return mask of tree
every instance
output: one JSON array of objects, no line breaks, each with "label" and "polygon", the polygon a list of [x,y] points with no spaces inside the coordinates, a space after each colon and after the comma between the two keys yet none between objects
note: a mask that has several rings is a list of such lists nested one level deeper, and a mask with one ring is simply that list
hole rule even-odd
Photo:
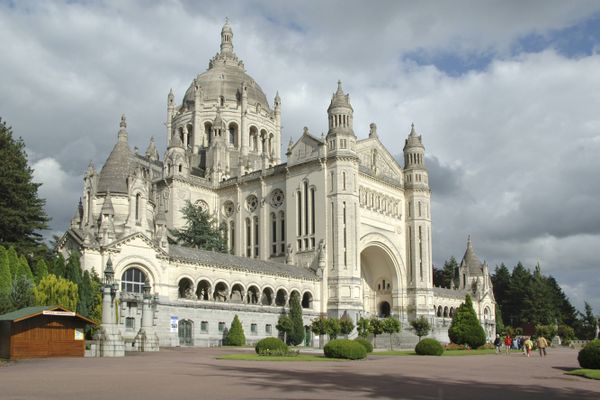
[{"label": "tree", "polygon": [[16,275],[17,278],[22,276],[27,278],[28,279],[33,280],[33,274],[30,268],[27,260],[24,256],[20,256],[18,260],[18,265]]},{"label": "tree", "polygon": [[289,333],[292,329],[292,324],[291,320],[288,315],[284,313],[279,317],[278,322],[276,326],[276,329],[281,333],[279,334],[283,333],[284,340],[287,344],[287,337]]},{"label": "tree", "polygon": [[8,248],[7,253],[8,265],[9,265],[11,277],[15,278],[20,268],[20,262],[19,257],[16,250],[14,246],[12,246]]},{"label": "tree", "polygon": [[78,288],[76,284],[63,278],[50,274],[43,278],[34,289],[35,301],[37,305],[59,305],[71,310],[76,310],[78,301]]},{"label": "tree", "polygon": [[374,338],[374,345],[376,345],[376,339],[377,335],[384,333],[382,324],[382,320],[376,317],[372,317],[369,322],[371,329],[372,334],[373,332]]},{"label": "tree", "polygon": [[12,276],[9,264],[8,256],[7,251],[3,246],[0,246],[0,298],[8,299],[10,293],[12,288]]},{"label": "tree", "polygon": [[328,318],[327,323],[327,333],[330,339],[331,340],[332,340],[336,339],[338,335],[341,331],[340,320],[337,318],[330,317],[332,318]]},{"label": "tree", "polygon": [[45,213],[44,208],[45,201],[38,197],[38,189],[40,184],[33,182],[33,170],[29,167],[24,143],[21,139],[13,140],[12,131],[0,118],[0,160],[2,160],[2,168],[0,168],[0,222],[0,243],[6,246],[16,246],[24,253],[29,253],[40,246],[42,237],[38,230],[47,229],[48,218]]},{"label": "tree", "polygon": [[507,298],[502,307],[503,315],[505,319],[504,323],[513,326],[519,326],[523,324],[523,316],[528,314],[524,307],[528,300],[530,293],[530,288],[532,277],[530,271],[528,270],[519,262],[512,272],[509,287],[506,294]]},{"label": "tree", "polygon": [[507,313],[504,311],[510,309],[505,306],[509,300],[508,294],[508,290],[510,286],[511,275],[510,272],[503,262],[499,267],[497,266],[494,273],[491,277],[492,282],[493,286],[493,291],[497,304],[496,309],[500,308],[505,319],[503,321],[504,324],[510,324],[510,321],[506,319]]},{"label": "tree", "polygon": [[418,337],[420,342],[422,337],[427,336],[431,330],[431,326],[428,320],[423,316],[420,317],[410,322],[410,324],[415,333]]},{"label": "tree", "polygon": [[346,339],[351,332],[352,332],[354,328],[354,324],[352,320],[348,315],[344,314],[340,319],[340,333],[346,336]]},{"label": "tree", "polygon": [[63,277],[64,279],[66,272],[66,265],[65,260],[62,254],[58,254],[58,256],[52,260],[52,268],[49,268],[49,273],[50,273],[58,277]]},{"label": "tree", "polygon": [[181,211],[186,221],[185,227],[178,230],[170,230],[171,234],[176,238],[177,243],[189,247],[195,247],[201,249],[222,252],[227,252],[225,236],[226,228],[223,224],[219,225],[208,213],[208,210],[204,210],[201,206],[192,204],[188,200]]},{"label": "tree", "polygon": [[12,289],[10,296],[10,300],[14,309],[19,309],[32,306],[35,304],[34,289],[34,285],[32,280],[26,276],[21,275],[17,277],[13,282]]},{"label": "tree", "polygon": [[82,281],[82,273],[80,265],[80,256],[78,252],[73,252],[69,257],[65,266],[65,271],[64,278],[69,280],[75,284],[80,285]]},{"label": "tree", "polygon": [[311,325],[311,332],[316,335],[319,335],[319,345],[321,349],[323,346],[323,336],[327,334],[327,328],[328,320],[326,316],[320,314],[320,316],[312,320]]},{"label": "tree", "polygon": [[357,325],[357,331],[359,336],[363,338],[367,338],[370,332],[371,334],[372,332],[372,328],[369,320],[365,318],[362,317],[358,320]]},{"label": "tree", "polygon": [[226,344],[232,346],[241,346],[245,345],[246,341],[245,336],[241,322],[236,314],[231,324],[231,326],[227,334],[226,340]]},{"label": "tree", "polygon": [[34,270],[34,278],[36,283],[38,282],[44,277],[48,275],[48,267],[46,263],[43,258],[39,257],[36,261],[35,263]]},{"label": "tree", "polygon": [[555,303],[551,289],[547,282],[546,278],[542,276],[539,264],[535,267],[530,284],[530,289],[527,297],[524,302],[523,306],[526,312],[522,317],[522,320],[538,325],[544,325],[553,324],[557,321],[559,314],[559,308]]},{"label": "tree", "polygon": [[390,350],[393,350],[393,346],[392,335],[399,332],[401,327],[400,321],[396,318],[391,316],[386,318],[382,321],[382,328],[383,332],[389,334],[390,340]]},{"label": "tree", "polygon": [[442,272],[442,276],[443,280],[442,287],[449,288],[453,286],[456,287],[457,285],[458,274],[457,276],[459,266],[455,257],[451,256],[449,260],[445,261],[444,266]]},{"label": "tree", "polygon": [[474,309],[471,298],[467,293],[464,303],[459,306],[455,312],[448,332],[449,337],[452,342],[458,344],[467,344],[472,348],[476,348],[484,344],[486,340],[485,332],[481,326]]},{"label": "tree", "polygon": [[594,315],[592,308],[590,304],[584,301],[584,309],[585,313],[579,313],[580,317],[580,320],[576,327],[576,335],[578,339],[591,340],[595,338],[596,328],[598,321]]},{"label": "tree", "polygon": [[290,305],[289,316],[291,323],[291,329],[289,333],[288,338],[289,345],[297,346],[303,342],[305,337],[305,330],[303,322],[302,313],[302,308],[300,302],[299,294],[296,292],[292,292],[290,299]]}]

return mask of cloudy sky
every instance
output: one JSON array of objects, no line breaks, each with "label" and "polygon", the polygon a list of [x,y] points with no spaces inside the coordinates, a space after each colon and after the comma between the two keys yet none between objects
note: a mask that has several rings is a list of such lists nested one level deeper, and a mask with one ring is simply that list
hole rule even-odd
[{"label": "cloudy sky", "polygon": [[0,1],[0,90],[0,115],[24,141],[52,222],[48,235],[64,231],[81,195],[82,175],[90,161],[100,168],[115,142],[121,113],[127,114],[130,144],[144,151],[152,135],[164,150],[167,93],[172,87],[178,102],[196,74],[205,71],[209,59],[217,52],[224,18],[229,16],[234,32],[235,51],[271,101],[278,89],[282,99],[284,143],[300,136],[304,125],[317,134],[327,129],[326,108],[340,78],[355,110],[354,127],[357,136],[366,138],[369,122],[376,122],[381,140],[393,154],[400,154],[412,122],[424,139],[433,194],[434,261],[438,265],[451,256],[462,257],[467,236],[471,234],[477,253],[493,267],[502,261],[512,268],[519,260],[531,267],[539,262],[544,273],[555,276],[578,309],[587,301],[600,313],[600,115],[600,4],[596,1],[473,1],[469,2],[385,1],[376,2],[340,1],[263,2],[137,1]]}]

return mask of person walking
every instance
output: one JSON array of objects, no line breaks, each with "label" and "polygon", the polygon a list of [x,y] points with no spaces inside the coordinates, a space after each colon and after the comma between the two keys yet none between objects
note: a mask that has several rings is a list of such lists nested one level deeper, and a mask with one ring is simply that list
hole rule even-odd
[{"label": "person walking", "polygon": [[501,350],[502,343],[502,339],[501,339],[499,334],[497,334],[495,340],[494,339],[494,344],[496,352],[496,354],[500,354]]},{"label": "person walking", "polygon": [[539,350],[540,356],[541,357],[547,356],[546,355],[546,348],[548,345],[548,343],[546,339],[542,336],[540,336],[537,340],[537,345]]},{"label": "person walking", "polygon": [[512,339],[509,334],[507,334],[504,339],[505,348],[507,356],[508,355],[510,355],[511,347],[512,343]]},{"label": "person walking", "polygon": [[523,346],[526,352],[527,357],[530,357],[532,348],[533,348],[533,343],[530,337],[527,337],[524,343],[524,346]]}]

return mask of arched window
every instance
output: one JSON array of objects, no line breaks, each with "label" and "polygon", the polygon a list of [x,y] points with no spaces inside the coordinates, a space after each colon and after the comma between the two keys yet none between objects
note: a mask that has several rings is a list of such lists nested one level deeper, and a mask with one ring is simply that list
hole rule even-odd
[{"label": "arched window", "polygon": [[233,146],[237,146],[237,135],[238,129],[237,124],[233,123],[231,123],[228,130],[229,132],[229,144]]},{"label": "arched window", "polygon": [[255,286],[250,286],[247,291],[247,295],[246,302],[249,304],[258,304],[259,300],[259,289]]},{"label": "arched window", "polygon": [[205,133],[206,141],[205,145],[210,145],[211,141],[212,124],[210,122],[206,122],[204,125],[204,129]]},{"label": "arched window", "polygon": [[242,303],[244,298],[244,290],[241,284],[234,284],[232,288],[230,299],[231,302],[240,303]]},{"label": "arched window", "polygon": [[445,317],[445,318],[449,316],[449,311],[447,305],[445,308],[444,306],[443,313],[443,317]]},{"label": "arched window", "polygon": [[283,289],[279,289],[277,292],[275,300],[275,304],[278,306],[285,306],[287,301],[287,292]]},{"label": "arched window", "polygon": [[193,295],[193,285],[192,281],[188,278],[183,278],[179,281],[178,286],[178,297],[181,298],[191,299]]},{"label": "arched window", "polygon": [[276,215],[275,213],[271,213],[271,233],[272,237],[271,244],[271,255],[273,256],[277,255],[277,220]]},{"label": "arched window", "polygon": [[146,276],[144,272],[138,268],[133,267],[126,270],[123,274],[121,278],[121,291],[125,292],[134,293],[142,293],[145,280],[146,280]]},{"label": "arched window", "polygon": [[270,287],[265,287],[261,295],[261,304],[269,306],[273,305],[274,296],[273,295],[273,291]]},{"label": "arched window", "polygon": [[211,296],[211,285],[209,281],[205,280],[201,280],[198,284],[196,292],[197,298],[200,300],[209,300]]},{"label": "arched window", "polygon": [[438,317],[442,317],[442,306],[438,306],[437,312],[436,315]]},{"label": "arched window", "polygon": [[303,294],[302,301],[301,306],[302,304],[302,308],[308,309],[312,308],[312,304],[313,298],[311,293],[307,291]]},{"label": "arched window", "polygon": [[294,290],[293,290],[290,295],[289,301],[291,304],[291,300],[293,297],[297,297],[298,300],[301,301],[300,293],[298,291]]},{"label": "arched window", "polygon": [[228,286],[225,282],[220,282],[216,284],[213,296],[214,301],[225,302],[228,300]]},{"label": "arched window", "polygon": [[136,194],[135,203],[135,219],[138,224],[140,221],[141,216],[140,213],[141,200],[141,196],[138,192],[138,194]]}]

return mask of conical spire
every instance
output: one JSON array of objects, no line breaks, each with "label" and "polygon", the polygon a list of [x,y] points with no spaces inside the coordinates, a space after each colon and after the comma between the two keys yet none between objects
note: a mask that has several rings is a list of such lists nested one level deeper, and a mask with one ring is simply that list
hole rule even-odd
[{"label": "conical spire", "polygon": [[471,276],[478,275],[482,275],[482,264],[480,260],[476,254],[473,247],[470,235],[469,234],[467,242],[467,247],[463,258],[462,263],[464,263],[468,269]]},{"label": "conical spire", "polygon": [[409,137],[416,137],[417,135],[415,128],[414,123],[411,123],[411,130],[409,134]]},{"label": "conical spire", "polygon": [[111,198],[110,193],[110,191],[108,191],[105,198],[101,211],[102,216],[103,215],[114,215],[114,209]]},{"label": "conical spire", "polygon": [[125,115],[121,115],[120,128],[118,135],[118,140],[103,167],[100,173],[97,191],[99,193],[110,191],[114,193],[124,194],[128,193],[127,178],[129,174],[129,160],[131,152],[128,146]]}]

